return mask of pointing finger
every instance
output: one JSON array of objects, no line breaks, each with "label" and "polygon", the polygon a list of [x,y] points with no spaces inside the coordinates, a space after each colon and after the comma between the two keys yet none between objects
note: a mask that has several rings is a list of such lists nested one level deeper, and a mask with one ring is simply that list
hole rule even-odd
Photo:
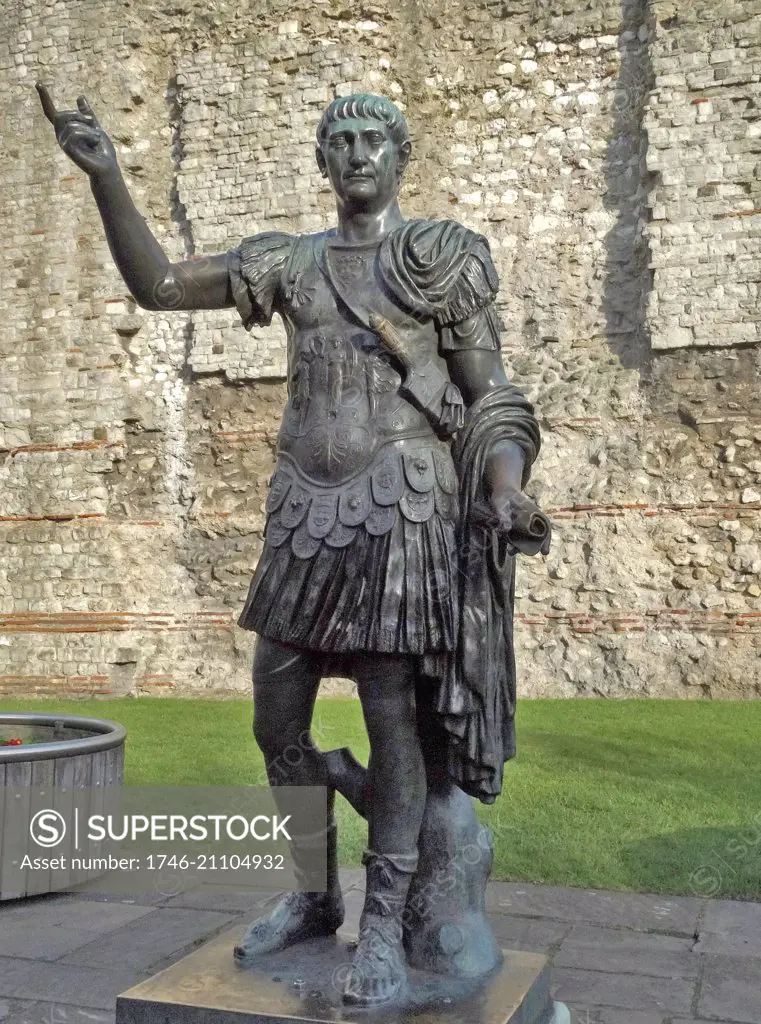
[{"label": "pointing finger", "polygon": [[36,83],[36,87],[41,103],[43,111],[46,117],[51,123],[55,123],[56,108],[54,103],[46,86],[41,83]]}]

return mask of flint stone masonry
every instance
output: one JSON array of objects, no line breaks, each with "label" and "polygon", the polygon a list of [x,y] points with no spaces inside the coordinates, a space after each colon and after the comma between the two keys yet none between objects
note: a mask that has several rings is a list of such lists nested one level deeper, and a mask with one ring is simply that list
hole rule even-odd
[{"label": "flint stone masonry", "polygon": [[0,314],[0,696],[200,693],[219,696],[249,693],[253,636],[235,625],[261,545],[264,502],[285,390],[284,334],[279,324],[246,334],[234,313],[146,312],[136,307],[113,266],[85,177],[58,151],[32,86],[42,78],[62,106],[85,92],[114,140],[131,193],[172,260],[221,252],[261,230],[314,231],[332,222],[331,196],[313,161],[314,128],[329,99],[360,89],[388,94],[406,110],[413,133],[414,155],[401,196],[408,216],[454,217],[488,236],[503,285],[499,301],[506,368],[535,403],[545,439],[529,490],[556,522],[548,559],[522,559],[517,578],[516,637],[521,694],[750,698],[761,694],[761,406],[757,291],[760,269],[761,0],[683,5],[667,0],[566,3],[381,0],[361,7],[341,0],[266,0],[249,13],[230,1],[177,3],[14,0],[0,33],[2,164]]}]

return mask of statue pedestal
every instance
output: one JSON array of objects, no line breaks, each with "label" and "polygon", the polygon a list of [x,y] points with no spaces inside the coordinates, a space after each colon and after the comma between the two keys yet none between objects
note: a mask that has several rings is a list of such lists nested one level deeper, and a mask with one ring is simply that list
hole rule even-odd
[{"label": "statue pedestal", "polygon": [[505,950],[504,963],[483,980],[469,981],[411,969],[406,996],[392,1007],[369,1009],[343,1006],[338,989],[352,956],[351,935],[340,932],[336,937],[312,940],[270,957],[255,967],[239,968],[233,960],[232,949],[242,930],[238,925],[151,978],[122,993],[117,999],[116,1024],[271,1024],[293,1022],[300,1024],[366,1024],[370,1021],[389,1024],[571,1024],[566,1008],[550,999],[548,958],[537,954]]}]

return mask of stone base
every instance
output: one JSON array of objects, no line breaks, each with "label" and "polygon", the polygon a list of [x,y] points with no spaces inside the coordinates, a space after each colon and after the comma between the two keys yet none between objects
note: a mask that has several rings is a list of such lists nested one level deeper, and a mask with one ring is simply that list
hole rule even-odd
[{"label": "stone base", "polygon": [[117,999],[116,1024],[273,1024],[287,1021],[302,1024],[365,1024],[369,1021],[389,1024],[571,1024],[567,1009],[550,998],[548,958],[537,954],[505,950],[503,963],[484,979],[469,981],[411,969],[406,994],[390,1008],[365,1009],[343,1006],[338,989],[352,959],[353,936],[340,932],[334,938],[313,940],[268,957],[255,967],[238,968],[231,953],[241,931],[240,926],[225,932],[165,970],[121,994]]}]

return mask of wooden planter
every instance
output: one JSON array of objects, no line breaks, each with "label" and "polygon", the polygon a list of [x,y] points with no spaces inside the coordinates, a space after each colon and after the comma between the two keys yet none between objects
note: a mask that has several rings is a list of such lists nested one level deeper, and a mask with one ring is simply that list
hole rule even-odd
[{"label": "wooden planter", "polygon": [[36,812],[44,808],[59,809],[64,817],[73,804],[75,791],[80,791],[77,800],[79,807],[95,814],[103,805],[101,794],[104,786],[122,786],[126,729],[116,722],[77,716],[28,713],[0,713],[0,734],[20,736],[26,740],[21,746],[0,746],[0,901],[47,892],[65,891],[103,873],[51,868],[44,871],[21,870],[25,854],[31,857],[66,855],[70,861],[71,847],[66,839],[59,849],[42,849],[30,838],[28,824]]}]

